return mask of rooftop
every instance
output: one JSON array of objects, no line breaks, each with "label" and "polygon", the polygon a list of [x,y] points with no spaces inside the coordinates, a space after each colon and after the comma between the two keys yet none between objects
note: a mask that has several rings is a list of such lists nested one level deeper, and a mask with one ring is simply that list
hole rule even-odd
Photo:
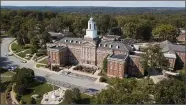
[{"label": "rooftop", "polygon": [[52,47],[48,47],[48,49],[55,50],[61,50],[65,48],[64,46],[54,46]]},{"label": "rooftop", "polygon": [[127,56],[128,55],[118,54],[114,54],[112,55],[107,59],[113,59],[126,60]]}]

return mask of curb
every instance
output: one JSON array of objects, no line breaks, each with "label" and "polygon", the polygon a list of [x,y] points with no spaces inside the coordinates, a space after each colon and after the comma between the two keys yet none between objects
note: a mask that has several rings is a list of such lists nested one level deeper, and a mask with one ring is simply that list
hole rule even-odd
[{"label": "curb", "polygon": [[17,55],[13,52],[11,48],[12,44],[17,40],[15,38],[9,45],[9,51],[16,57],[20,59],[28,62],[29,60],[23,58]]}]

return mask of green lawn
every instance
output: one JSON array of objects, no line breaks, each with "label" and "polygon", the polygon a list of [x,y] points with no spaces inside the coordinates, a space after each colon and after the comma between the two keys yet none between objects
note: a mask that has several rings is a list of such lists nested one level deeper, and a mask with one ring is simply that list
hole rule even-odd
[{"label": "green lawn", "polygon": [[32,56],[31,51],[30,49],[27,50],[18,54],[17,55],[23,58],[27,57],[26,56],[26,54],[30,54],[30,57],[25,59],[30,60]]},{"label": "green lawn", "polygon": [[30,103],[31,97],[33,94],[37,94],[41,96],[36,100],[37,103],[35,104],[40,104],[42,99],[43,95],[44,94],[50,91],[52,91],[52,85],[45,83],[35,82],[31,87],[31,93],[26,95],[23,95],[21,99],[27,103],[28,105]]},{"label": "green lawn", "polygon": [[38,63],[48,64],[47,58],[43,60]]},{"label": "green lawn", "polygon": [[13,43],[11,47],[12,50],[16,52],[19,52],[23,49],[22,46],[16,43]]},{"label": "green lawn", "polygon": [[22,46],[14,42],[11,47],[12,50],[16,52],[19,52],[26,49],[28,49],[32,46],[29,44],[25,44],[27,45]]},{"label": "green lawn", "polygon": [[9,71],[2,73],[1,76],[13,76],[15,74],[12,72]]},{"label": "green lawn", "polygon": [[[5,101],[5,91],[7,88],[7,87],[11,80],[11,77],[1,77],[1,82],[3,86],[1,90],[3,92],[0,93],[1,97],[0,105],[1,104],[6,104]],[[3,73],[2,72],[1,76],[11,76],[15,75],[11,72],[8,71]]]},{"label": "green lawn", "polygon": [[37,64],[36,65],[37,68],[41,67],[45,67],[45,65]]}]

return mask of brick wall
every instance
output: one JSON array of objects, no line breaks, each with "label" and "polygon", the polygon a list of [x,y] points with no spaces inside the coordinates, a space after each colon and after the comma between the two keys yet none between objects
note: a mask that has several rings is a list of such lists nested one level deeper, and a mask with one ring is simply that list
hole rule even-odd
[{"label": "brick wall", "polygon": [[178,56],[179,56],[183,63],[185,63],[185,53],[181,52],[176,52]]},{"label": "brick wall", "polygon": [[125,74],[126,70],[126,63],[124,60],[123,62],[114,60],[108,60],[107,67],[107,75],[110,77],[116,77],[123,78]]}]

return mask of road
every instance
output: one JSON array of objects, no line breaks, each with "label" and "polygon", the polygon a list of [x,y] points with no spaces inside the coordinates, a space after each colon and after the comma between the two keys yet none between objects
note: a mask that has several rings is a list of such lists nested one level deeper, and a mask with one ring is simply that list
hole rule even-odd
[{"label": "road", "polygon": [[13,38],[4,38],[2,39],[1,48],[1,52],[0,63],[0,67],[6,67],[8,65],[18,65],[20,67],[24,67],[29,68],[33,70],[34,70],[36,76],[40,76],[50,78],[51,80],[64,82],[78,86],[85,88],[92,88],[98,90],[100,90],[106,87],[104,86],[106,85],[95,83],[92,81],[90,81],[86,79],[85,80],[83,79],[74,78],[67,76],[56,74],[51,74],[51,72],[41,71],[43,70],[34,69],[35,62],[21,63],[21,60],[19,59],[14,56],[8,56],[7,58],[6,53],[7,55],[9,51],[8,47],[10,43],[15,39]]}]

